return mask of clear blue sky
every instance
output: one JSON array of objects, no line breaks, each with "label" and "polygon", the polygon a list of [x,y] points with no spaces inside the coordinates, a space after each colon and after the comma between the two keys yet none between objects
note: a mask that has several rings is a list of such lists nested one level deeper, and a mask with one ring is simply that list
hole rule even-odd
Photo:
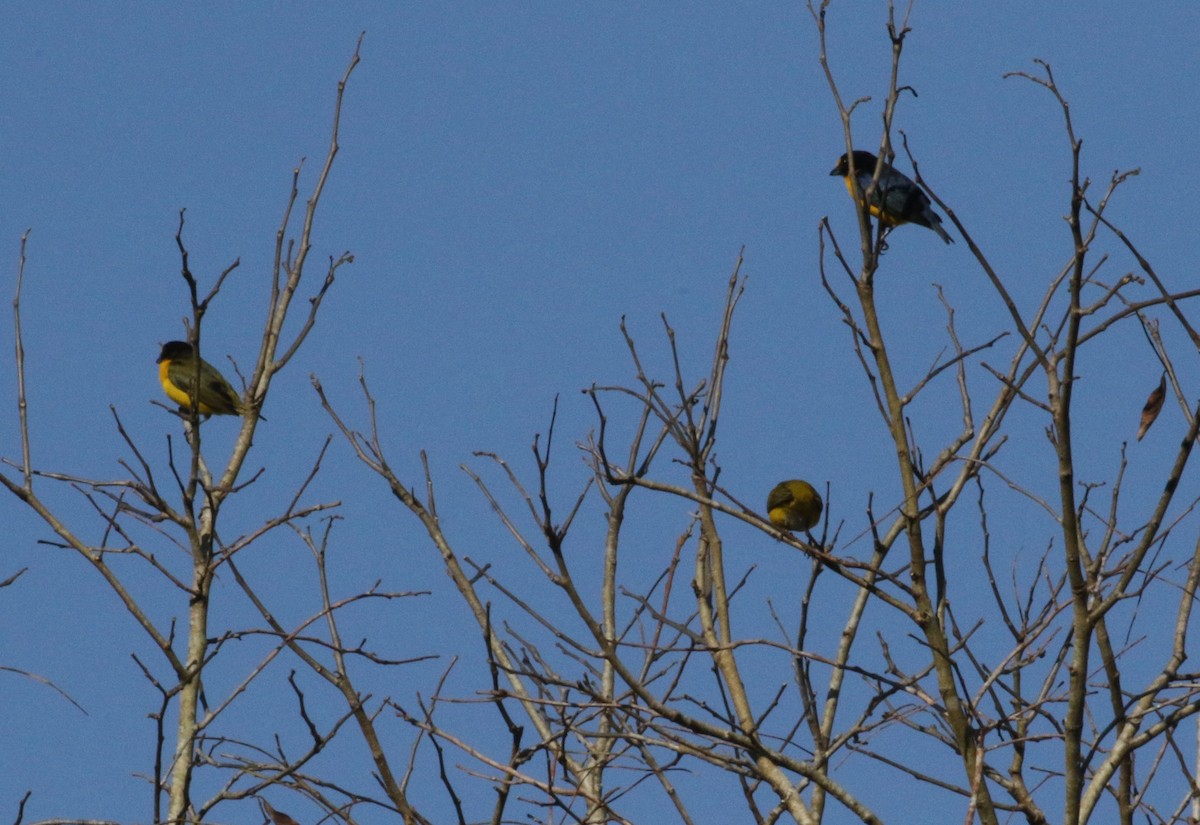
[{"label": "clear blue sky", "polygon": [[[275,384],[250,464],[268,471],[248,501],[278,509],[304,475],[330,428],[307,381],[315,372],[347,412],[363,420],[355,382],[360,356],[376,393],[389,456],[408,482],[419,481],[418,451],[428,450],[447,532],[467,553],[530,583],[533,575],[459,465],[482,449],[508,456],[529,479],[528,446],[561,393],[557,463],[565,503],[587,478],[573,447],[595,423],[581,387],[633,380],[617,325],[622,315],[658,369],[667,367],[658,314],[669,314],[693,377],[706,368],[727,277],[742,245],[750,284],[735,324],[721,458],[724,484],[756,503],[777,479],[800,475],[833,488],[832,516],[858,535],[868,493],[890,502],[898,488],[882,429],[840,320],[817,280],[816,224],[826,214],[844,239],[856,238],[853,212],[841,183],[826,174],[845,146],[817,59],[815,26],[800,2],[675,4],[99,4],[8,4],[0,42],[6,61],[0,161],[0,285],[8,306],[21,231],[31,227],[23,313],[36,467],[114,479],[127,452],[114,430],[110,404],[157,462],[179,423],[158,407],[154,360],[161,342],[182,336],[187,303],[173,236],[183,206],[193,271],[208,285],[235,258],[242,263],[205,322],[206,357],[249,364],[257,350],[274,237],[295,163],[307,156],[301,193],[309,191],[326,146],[334,90],[362,30],[367,34],[343,110],[342,149],[318,216],[311,278],[330,255],[353,252],[304,351]],[[952,206],[1028,308],[1067,257],[1068,146],[1051,96],[1001,73],[1051,61],[1084,140],[1086,171],[1101,187],[1114,169],[1141,168],[1111,213],[1179,289],[1193,280],[1194,209],[1180,207],[1193,189],[1200,9],[1184,3],[1151,13],[1114,3],[918,3],[901,79],[920,93],[904,99],[896,117],[932,186]],[[0,663],[49,677],[87,708],[86,717],[43,686],[0,672],[0,810],[11,813],[26,788],[35,792],[26,820],[67,817],[145,821],[153,698],[129,655],[153,656],[95,573],[70,554],[36,543],[50,534],[10,497],[0,501],[5,537],[0,577],[30,567],[16,586],[0,591]],[[380,485],[337,442],[309,499],[346,502],[335,540],[341,586],[433,591],[432,595],[360,618],[388,655],[478,654],[476,633],[426,541]],[[1000,305],[962,243],[947,248],[931,233],[909,226],[894,235],[880,284],[903,381],[913,383],[945,347],[944,315],[931,284],[942,283],[970,340],[980,341],[1000,330]],[[1081,403],[1108,410],[1088,422],[1085,471],[1110,474],[1159,367],[1132,327],[1114,349],[1082,363]],[[846,99],[873,94],[855,121],[862,147],[875,148],[889,56],[882,3],[840,1],[829,12],[832,66]],[[739,535],[740,566],[761,564],[754,600],[792,598],[807,567],[761,536]],[[278,599],[297,592],[294,619],[310,612],[311,578],[300,543],[282,534],[263,544],[258,573],[278,570]],[[1183,429],[1172,407],[1140,450],[1130,477],[1155,479]],[[663,561],[690,508],[665,501],[639,552]],[[0,455],[18,459],[13,367],[0,358]],[[377,688],[405,700],[431,692],[446,658]],[[100,526],[77,495],[44,484],[48,497],[94,541]],[[1049,461],[1037,416],[1026,412],[1026,440],[1012,446],[1017,461]],[[598,553],[599,499],[592,499],[574,546],[582,559]],[[928,436],[954,432],[959,418],[931,403],[916,407]],[[186,601],[145,581],[144,595],[160,618],[185,614]],[[214,457],[223,455],[236,424],[217,420],[205,428]],[[273,696],[257,692],[232,717],[270,719]],[[1040,552],[1044,538],[1012,533],[1011,555]],[[262,512],[244,508],[226,513],[230,529],[249,528]],[[258,822],[250,804],[223,809],[224,822]],[[210,694],[233,685],[241,671],[210,676]],[[304,823],[313,810],[275,799]],[[464,677],[449,692],[466,695],[480,685]],[[3,314],[0,341],[11,341],[11,316]],[[1007,347],[985,360],[1007,364]],[[1119,259],[1110,280],[1132,267]]]}]

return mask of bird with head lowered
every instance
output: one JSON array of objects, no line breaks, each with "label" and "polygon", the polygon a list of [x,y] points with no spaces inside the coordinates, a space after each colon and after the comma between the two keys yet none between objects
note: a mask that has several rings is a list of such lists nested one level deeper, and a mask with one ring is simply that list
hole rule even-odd
[{"label": "bird with head lowered", "polygon": [[767,499],[767,513],[772,524],[782,529],[792,531],[809,531],[819,523],[823,509],[823,501],[812,485],[802,480],[794,479],[780,482],[770,492]]}]

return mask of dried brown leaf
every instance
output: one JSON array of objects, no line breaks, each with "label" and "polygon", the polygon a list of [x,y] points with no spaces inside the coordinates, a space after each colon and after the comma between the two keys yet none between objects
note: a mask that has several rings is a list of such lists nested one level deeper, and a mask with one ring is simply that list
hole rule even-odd
[{"label": "dried brown leaf", "polygon": [[1141,415],[1140,425],[1137,434],[1137,440],[1140,441],[1157,418],[1164,404],[1166,387],[1165,374],[1161,378],[1159,385],[1149,394]]},{"label": "dried brown leaf", "polygon": [[265,799],[259,799],[265,813],[275,825],[300,825],[297,821],[285,813],[274,809]]}]

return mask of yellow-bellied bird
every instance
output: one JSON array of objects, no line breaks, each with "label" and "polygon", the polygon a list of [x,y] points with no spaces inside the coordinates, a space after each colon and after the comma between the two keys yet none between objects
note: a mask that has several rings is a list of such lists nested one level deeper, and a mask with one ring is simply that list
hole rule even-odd
[{"label": "yellow-bellied bird", "polygon": [[[940,217],[932,210],[930,200],[917,184],[885,163],[881,171],[879,179],[868,200],[869,211],[882,222],[884,226],[890,227],[905,223],[913,223],[931,229],[948,244],[954,241],[942,227]],[[875,154],[857,149],[853,154],[854,178],[857,182],[860,198],[864,195],[872,182],[877,162]],[[855,188],[850,176],[850,163],[847,155],[843,154],[829,175],[843,177],[850,195],[855,198]]]},{"label": "yellow-bellied bird", "polygon": [[767,499],[767,511],[770,521],[779,528],[794,531],[809,531],[819,523],[823,508],[822,499],[812,485],[802,480],[789,480],[777,484],[770,492]]},{"label": "yellow-bellied bird", "polygon": [[202,415],[240,415],[246,410],[243,401],[217,369],[203,359],[199,359],[199,383],[197,388],[197,356],[191,344],[180,341],[171,341],[164,344],[157,360],[159,367],[159,379],[168,397],[185,409],[191,409],[194,398]]}]

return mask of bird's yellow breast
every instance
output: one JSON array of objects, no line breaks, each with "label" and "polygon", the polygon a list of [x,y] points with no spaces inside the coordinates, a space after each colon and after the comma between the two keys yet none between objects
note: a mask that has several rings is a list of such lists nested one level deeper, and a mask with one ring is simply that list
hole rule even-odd
[{"label": "bird's yellow breast", "polygon": [[786,529],[789,521],[789,513],[785,507],[777,507],[768,511],[768,516],[770,520],[775,526]]},{"label": "bird's yellow breast", "polygon": [[[869,213],[886,226],[895,226],[905,222],[905,221],[888,212],[882,211],[877,204],[871,202],[868,206]],[[855,187],[850,176],[846,174],[844,181],[847,189],[851,196],[857,203],[861,203],[861,197],[863,192],[856,193]],[[878,183],[876,197],[878,197]]]},{"label": "bird's yellow breast", "polygon": [[[160,382],[167,396],[185,409],[192,409],[192,400],[189,394],[172,382],[169,376],[169,371],[172,361],[164,360],[159,363],[159,374]],[[202,401],[199,405],[199,412],[204,415],[211,415],[211,410]]]}]

